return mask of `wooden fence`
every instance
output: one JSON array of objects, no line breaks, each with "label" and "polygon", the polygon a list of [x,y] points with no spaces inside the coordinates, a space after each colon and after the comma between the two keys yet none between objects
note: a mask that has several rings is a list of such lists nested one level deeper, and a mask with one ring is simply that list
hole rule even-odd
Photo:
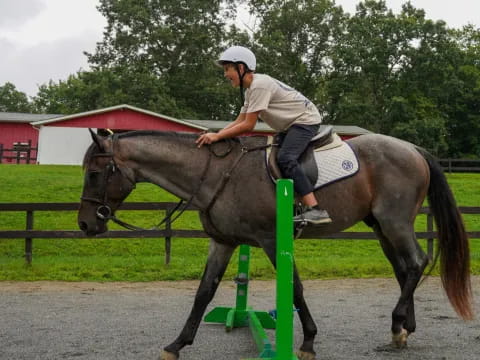
[{"label": "wooden fence", "polygon": [[[89,238],[81,230],[34,230],[34,211],[77,211],[80,203],[0,203],[0,211],[26,212],[26,230],[0,230],[0,239],[25,239],[25,260],[30,265],[33,255],[33,239],[47,238],[52,239],[72,239]],[[98,238],[165,238],[165,264],[170,263],[171,243],[171,238],[208,238],[208,235],[201,230],[186,230],[172,229],[171,224],[168,220],[163,229],[130,231],[131,230],[112,230],[95,237]],[[416,232],[417,239],[427,239],[427,250],[428,254],[432,259],[434,240],[437,236],[434,226],[433,216],[429,211],[429,207],[423,207],[419,213],[427,215],[426,232]],[[168,202],[135,202],[135,203],[123,203],[119,210],[159,210],[168,213],[175,207],[176,203]],[[340,232],[321,237],[318,239],[329,239],[333,240],[350,239],[376,240],[375,234],[371,232]],[[462,214],[480,214],[480,207],[459,207]],[[480,238],[480,231],[468,231],[469,238]],[[193,207],[188,209],[197,211]]]},{"label": "wooden fence", "polygon": [[447,158],[449,159],[439,159],[439,164],[443,167],[444,171],[450,173],[455,172],[478,173],[480,172],[480,159],[453,159]]},{"label": "wooden fence", "polygon": [[[20,164],[22,162],[28,164],[32,163],[35,164],[37,159],[36,156],[39,147],[32,147],[32,141],[30,140],[27,142],[18,142],[13,144],[13,148],[11,149],[4,148],[4,144],[0,144],[0,164],[5,162],[12,163]],[[9,155],[6,154],[9,153]]]}]

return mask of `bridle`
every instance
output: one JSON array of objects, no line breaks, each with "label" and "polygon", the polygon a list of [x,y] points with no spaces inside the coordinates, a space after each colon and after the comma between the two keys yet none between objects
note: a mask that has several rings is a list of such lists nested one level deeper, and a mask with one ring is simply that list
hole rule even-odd
[{"label": "bridle", "polygon": [[111,216],[112,212],[111,208],[107,204],[108,197],[107,196],[107,191],[106,187],[109,181],[110,176],[115,172],[117,167],[114,161],[112,153],[101,153],[92,155],[92,157],[111,157],[111,158],[104,171],[92,171],[89,173],[104,173],[102,184],[103,196],[99,196],[99,198],[92,197],[87,197],[82,195],[80,199],[83,201],[86,201],[100,205],[96,208],[96,216],[101,219],[105,220]]},{"label": "bridle", "polygon": [[[147,230],[145,229],[125,222],[117,218],[108,203],[107,186],[112,175],[117,171],[130,181],[131,185],[135,188],[136,182],[132,179],[122,172],[121,168],[116,164],[114,156],[114,145],[119,135],[115,134],[110,137],[112,142],[112,151],[109,152],[97,153],[90,156],[94,158],[99,157],[106,157],[110,159],[103,171],[92,171],[90,172],[104,173],[100,194],[104,194],[98,197],[81,196],[80,200],[97,204],[96,213],[97,218],[106,222],[111,220],[121,226],[130,230]],[[156,225],[152,229],[157,229],[168,220],[172,223],[179,218],[188,207],[190,206],[194,199],[198,195],[207,176],[210,166],[212,157],[222,158],[227,156],[233,151],[233,140],[227,139],[228,147],[223,153],[216,152],[212,146],[208,146],[209,154],[206,165],[201,175],[199,184],[193,193],[187,201],[181,199],[173,209]],[[250,148],[248,148],[242,145],[239,156],[233,162],[229,170],[223,172],[223,175],[216,187],[213,195],[205,208],[201,209],[208,214],[209,211],[212,207],[230,179],[233,171],[245,154],[253,151],[264,150],[276,144],[267,144]],[[173,216],[177,210],[177,214]]]},{"label": "bridle", "polygon": [[[100,219],[106,222],[106,221],[111,220],[124,227],[131,230],[140,230],[140,228],[122,221],[115,216],[111,208],[108,204],[108,197],[107,186],[112,175],[117,171],[122,173],[121,168],[116,164],[113,151],[114,137],[112,137],[112,151],[108,152],[93,154],[92,158],[106,157],[110,159],[103,171],[90,171],[90,173],[104,173],[101,185],[100,194],[104,193],[98,197],[93,197],[81,196],[81,200],[93,203],[98,205],[96,212],[96,216]],[[131,184],[134,189],[136,185],[134,180],[124,174],[122,174]]]}]

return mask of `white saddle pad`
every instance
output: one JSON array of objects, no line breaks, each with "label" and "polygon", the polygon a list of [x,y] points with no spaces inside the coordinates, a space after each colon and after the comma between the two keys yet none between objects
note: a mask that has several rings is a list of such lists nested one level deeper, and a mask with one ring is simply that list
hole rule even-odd
[{"label": "white saddle pad", "polygon": [[315,189],[317,189],[334,182],[347,177],[352,176],[358,172],[359,168],[359,164],[356,155],[347,143],[343,142],[340,146],[329,149],[323,149],[321,148],[314,151],[314,155],[318,170],[318,178],[314,186]]}]

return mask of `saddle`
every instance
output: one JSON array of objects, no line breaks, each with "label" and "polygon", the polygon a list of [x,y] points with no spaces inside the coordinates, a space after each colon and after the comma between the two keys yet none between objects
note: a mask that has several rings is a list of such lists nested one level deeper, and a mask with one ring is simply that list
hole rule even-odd
[{"label": "saddle", "polygon": [[[333,126],[329,125],[319,131],[311,140],[307,148],[299,159],[300,165],[312,184],[317,184],[319,176],[318,163],[315,154],[316,153],[337,148],[345,144],[336,133],[333,132]],[[267,163],[267,168],[273,181],[282,177],[281,172],[276,161],[278,152],[278,146],[272,146],[267,149],[266,159]],[[269,136],[268,140],[268,144],[275,144],[276,137]]]},{"label": "saddle", "polygon": [[[355,175],[359,169],[359,165],[357,156],[349,144],[343,141],[338,135],[333,132],[333,126],[328,126],[321,130],[317,135],[313,137],[304,153],[300,156],[299,161],[300,165],[315,189],[315,190],[339,180]],[[282,177],[277,161],[278,147],[272,146],[267,149],[266,156],[267,170],[273,182]],[[270,144],[275,144],[275,139],[270,136],[267,142]]]}]

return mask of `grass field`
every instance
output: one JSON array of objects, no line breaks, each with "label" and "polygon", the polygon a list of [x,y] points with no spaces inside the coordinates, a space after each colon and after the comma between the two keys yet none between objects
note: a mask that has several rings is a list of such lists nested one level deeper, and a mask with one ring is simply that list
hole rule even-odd
[{"label": "grass field", "polygon": [[[33,264],[26,267],[23,259],[24,241],[20,239],[0,240],[0,280],[55,280],[78,281],[138,281],[198,279],[204,268],[208,247],[207,239],[172,239],[172,258],[169,266],[164,265],[164,239],[34,239]],[[376,277],[392,277],[392,271],[380,248],[377,241],[343,240],[297,241],[295,247],[297,264],[303,278]],[[75,202],[79,200],[83,178],[82,169],[77,166],[0,165],[0,202]],[[452,174],[447,176],[460,206],[480,206],[480,174]],[[76,212],[36,212],[34,229],[65,230],[76,229]],[[175,197],[150,184],[140,184],[126,201],[176,201]],[[275,275],[262,250],[252,249],[251,277],[258,279],[272,279]],[[130,212],[124,211],[119,215],[122,219],[147,228],[164,216],[156,212],[142,211]],[[0,229],[25,229],[25,214],[21,212],[0,212]],[[173,226],[179,229],[200,229],[200,224],[196,212],[186,212]],[[480,239],[471,240],[472,268],[474,273],[480,274]],[[480,231],[480,216],[469,215],[464,217],[468,230]],[[233,278],[236,271],[237,262],[235,255],[225,278]],[[425,216],[419,216],[416,223],[417,231],[426,230]],[[365,225],[359,224],[350,230],[364,231],[368,229]],[[113,229],[118,228],[115,224],[109,226]]]}]

